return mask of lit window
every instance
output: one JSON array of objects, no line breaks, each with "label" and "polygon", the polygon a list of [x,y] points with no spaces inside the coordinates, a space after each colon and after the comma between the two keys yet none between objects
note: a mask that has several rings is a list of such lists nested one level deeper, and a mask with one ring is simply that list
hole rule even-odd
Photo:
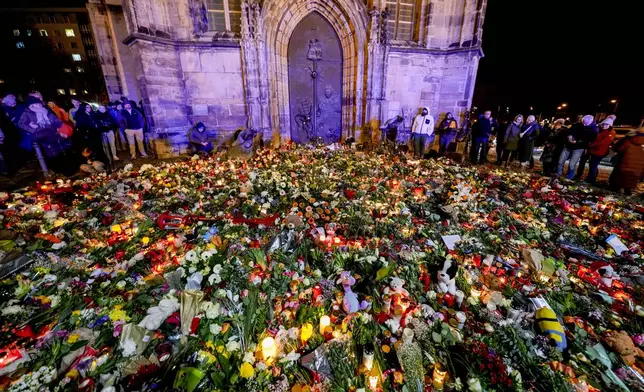
[{"label": "lit window", "polygon": [[88,90],[83,90],[83,93],[87,95],[88,94]]},{"label": "lit window", "polygon": [[241,31],[241,0],[208,0],[207,3],[208,13],[209,29],[212,31],[232,31],[238,33]]},{"label": "lit window", "polygon": [[40,35],[40,36],[47,37],[48,35],[47,30],[43,29],[42,29],[39,31]]},{"label": "lit window", "polygon": [[57,94],[60,95],[65,95],[65,90],[63,89],[57,89]]},{"label": "lit window", "polygon": [[68,37],[75,37],[75,33],[73,29],[65,29],[65,35]]},{"label": "lit window", "polygon": [[16,47],[20,49],[24,48],[25,46],[23,42],[20,41],[16,43]]},{"label": "lit window", "polygon": [[78,68],[76,69],[78,73],[83,73],[84,71],[84,69],[83,68],[79,66],[80,67],[76,67]]},{"label": "lit window", "polygon": [[72,57],[73,61],[78,62],[82,61],[81,60],[81,55],[79,54],[72,54]]},{"label": "lit window", "polygon": [[26,31],[27,36],[31,37],[32,35],[32,30],[28,29]]},{"label": "lit window", "polygon": [[76,90],[74,89],[70,89],[69,92],[69,94],[75,96],[76,94]]},{"label": "lit window", "polygon": [[389,36],[392,40],[405,41],[412,40],[414,31],[414,22],[415,4],[416,0],[386,0],[386,6],[390,12],[390,16],[387,20],[387,28]]},{"label": "lit window", "polygon": [[4,84],[5,83],[3,79],[0,79],[0,84]]},{"label": "lit window", "polygon": [[13,31],[13,35],[16,36],[20,36],[20,30],[18,29],[14,29]]},{"label": "lit window", "polygon": [[78,48],[78,44],[76,42],[72,42],[71,44],[71,48],[74,49]]},{"label": "lit window", "polygon": [[71,68],[65,68],[62,70],[66,73],[70,73],[72,72]]}]

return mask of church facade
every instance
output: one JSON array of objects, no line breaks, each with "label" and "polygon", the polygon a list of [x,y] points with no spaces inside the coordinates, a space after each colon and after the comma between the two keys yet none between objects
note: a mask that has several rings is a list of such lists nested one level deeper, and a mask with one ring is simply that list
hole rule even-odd
[{"label": "church facade", "polygon": [[269,138],[278,132],[282,140],[304,141],[316,139],[332,142],[377,127],[392,116],[403,115],[406,128],[420,107],[429,107],[436,119],[451,111],[457,118],[470,108],[481,51],[482,28],[487,0],[122,0],[90,0],[88,6],[110,97],[113,101],[122,95],[141,100],[151,131],[168,138],[174,146],[184,146],[187,129],[200,120],[223,137],[240,128],[257,128]]}]

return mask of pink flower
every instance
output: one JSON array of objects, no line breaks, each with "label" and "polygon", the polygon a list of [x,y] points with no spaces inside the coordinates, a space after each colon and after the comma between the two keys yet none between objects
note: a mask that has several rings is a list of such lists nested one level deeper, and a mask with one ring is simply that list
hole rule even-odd
[{"label": "pink flower", "polygon": [[644,334],[638,334],[640,335],[635,335],[632,339],[635,344],[639,346],[642,346],[644,343]]}]

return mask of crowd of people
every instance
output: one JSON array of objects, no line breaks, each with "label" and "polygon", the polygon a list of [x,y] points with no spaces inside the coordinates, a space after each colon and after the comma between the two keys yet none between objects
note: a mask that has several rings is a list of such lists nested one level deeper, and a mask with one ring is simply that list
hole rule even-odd
[{"label": "crowd of people", "polygon": [[[544,175],[561,177],[568,162],[565,178],[570,181],[582,180],[587,164],[589,169],[584,180],[592,185],[597,183],[600,163],[614,151],[614,155],[611,159],[613,170],[609,180],[609,188],[630,194],[644,177],[644,125],[623,138],[617,139],[614,127],[616,116],[611,114],[597,125],[592,115],[585,115],[573,124],[569,120],[559,119],[545,126],[539,123],[534,115],[524,116],[519,114],[509,121],[500,124],[495,121],[490,111],[485,111],[472,123],[469,141],[469,159],[472,164],[488,164],[488,151],[491,145],[495,145],[497,165],[507,167],[516,161],[522,170],[534,168],[535,147],[544,147],[540,158]],[[411,129],[411,146],[413,146],[413,157],[417,159],[425,156],[426,146],[434,144],[436,133],[439,137],[438,156],[443,156],[460,133],[460,139],[467,140],[451,113],[447,113],[437,128],[434,124],[434,119],[427,108],[422,108],[420,113],[414,119]],[[400,124],[392,119],[386,125],[387,129]]]},{"label": "crowd of people", "polygon": [[0,103],[0,174],[7,174],[17,171],[29,160],[35,157],[44,161],[50,171],[68,176],[75,174],[79,170],[90,173],[104,172],[114,167],[114,162],[119,161],[118,152],[129,149],[131,159],[136,159],[137,151],[142,158],[147,156],[144,141],[145,120],[141,108],[124,96],[119,101],[93,106],[78,99],[71,99],[71,109],[65,110],[53,101],[45,102],[39,91],[31,91],[21,104],[15,95],[10,93],[3,96]]}]

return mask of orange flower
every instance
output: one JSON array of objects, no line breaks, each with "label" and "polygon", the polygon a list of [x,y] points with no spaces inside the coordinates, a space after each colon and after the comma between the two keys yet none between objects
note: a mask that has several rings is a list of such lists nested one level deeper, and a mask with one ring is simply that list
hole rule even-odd
[{"label": "orange flower", "polygon": [[394,374],[394,381],[399,384],[402,384],[403,382],[403,373],[399,371],[395,371]]},{"label": "orange flower", "polygon": [[385,353],[389,353],[391,350],[390,346],[386,345],[383,345],[382,347],[382,351]]}]

